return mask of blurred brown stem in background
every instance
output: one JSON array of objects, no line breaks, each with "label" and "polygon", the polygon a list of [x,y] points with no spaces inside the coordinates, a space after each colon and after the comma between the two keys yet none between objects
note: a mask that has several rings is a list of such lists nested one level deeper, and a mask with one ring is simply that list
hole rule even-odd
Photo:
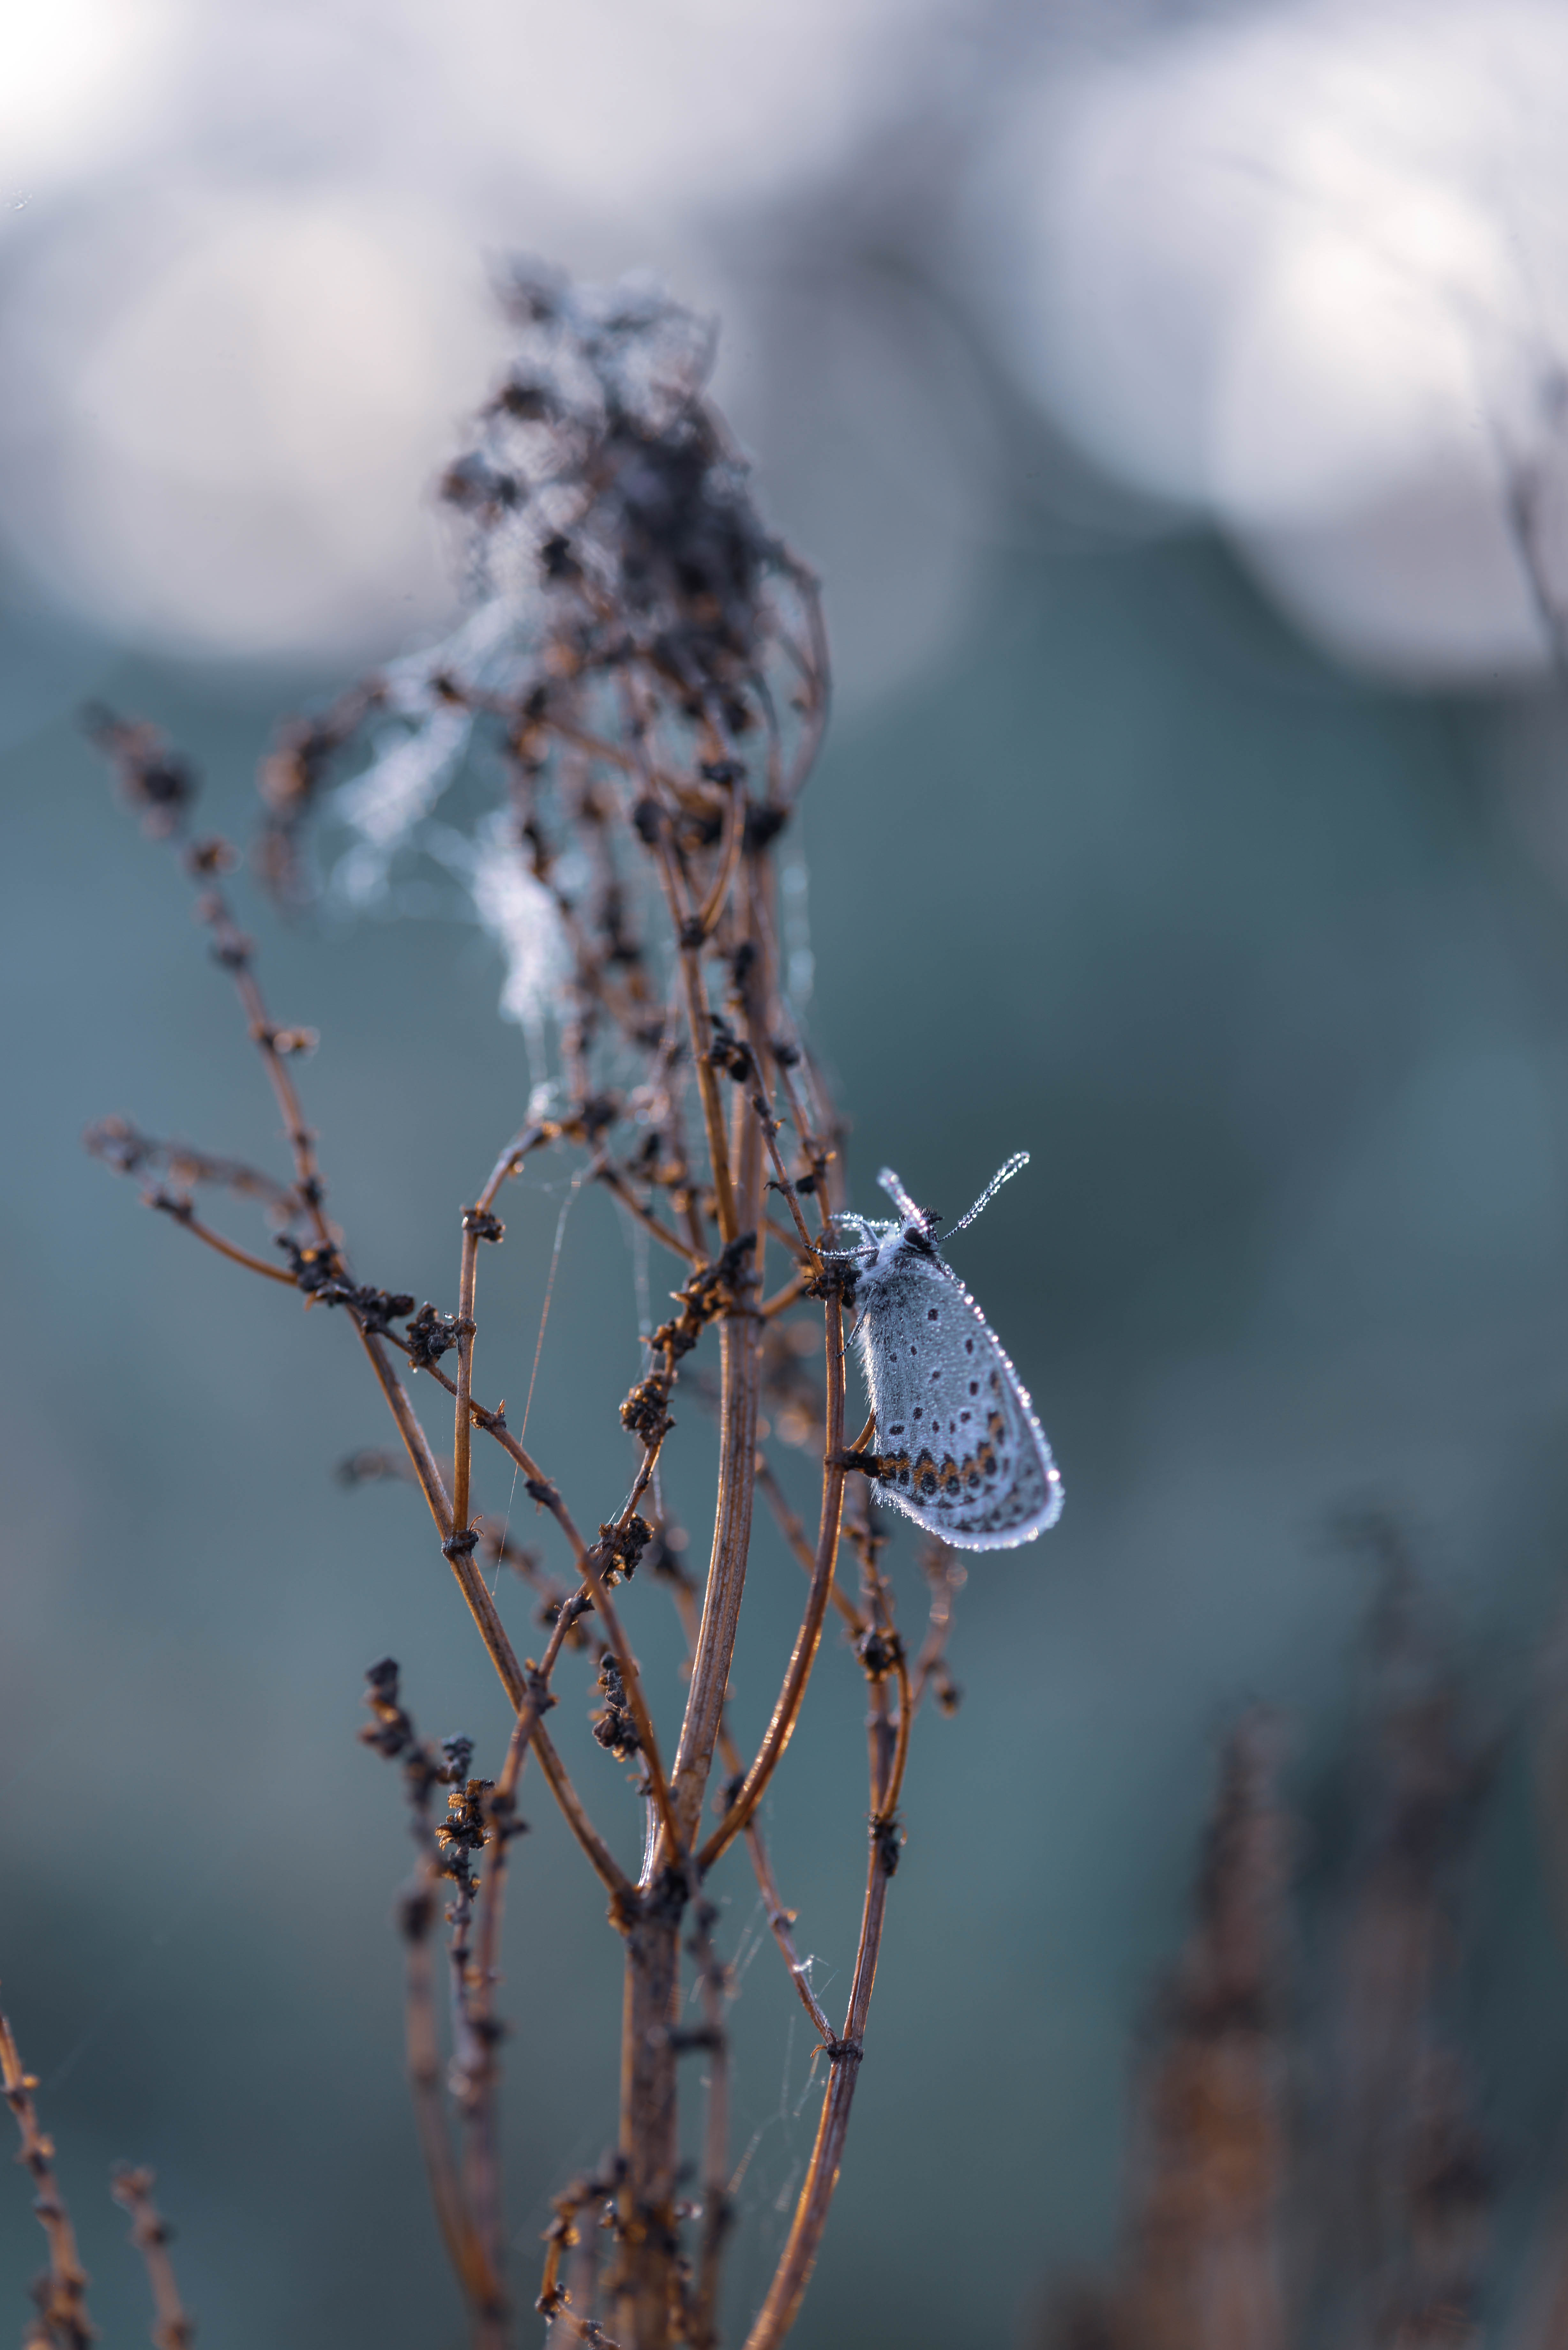
[{"label": "blurred brown stem in background", "polygon": [[[1188,1951],[1158,2007],[1139,2072],[1125,2249],[1113,2277],[1060,2290],[1039,2335],[1046,2350],[1288,2350],[1323,2341],[1340,2350],[1472,2350],[1480,2344],[1492,2172],[1473,2114],[1474,2087],[1445,2016],[1461,1946],[1463,1867],[1494,1760],[1466,1721],[1456,1679],[1427,1626],[1428,1608],[1402,1528],[1384,1512],[1358,1511],[1338,1531],[1376,1572],[1365,1708],[1349,1765],[1356,1829],[1331,1904],[1326,1995],[1311,2003],[1297,1968],[1286,1900],[1295,1833],[1275,1790],[1277,1731],[1263,1715],[1244,1717],[1227,1741],[1196,1894],[1197,1920]],[[1506,2338],[1518,2350],[1564,2350],[1563,2298],[1547,2292]],[[1545,2270],[1561,2272],[1563,2231],[1554,2224]]]}]

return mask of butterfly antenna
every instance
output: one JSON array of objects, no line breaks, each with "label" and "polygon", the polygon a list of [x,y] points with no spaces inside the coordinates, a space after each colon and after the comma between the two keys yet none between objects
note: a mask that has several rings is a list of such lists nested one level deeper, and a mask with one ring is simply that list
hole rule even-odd
[{"label": "butterfly antenna", "polygon": [[892,1200],[905,1222],[914,1222],[926,1229],[931,1221],[925,1211],[919,1208],[902,1184],[898,1177],[891,1169],[885,1167],[878,1173],[877,1181],[879,1186]]},{"label": "butterfly antenna", "polygon": [[1030,1154],[1024,1150],[1012,1155],[998,1171],[969,1211],[951,1230],[956,1232],[962,1230],[977,1218],[1002,1187],[1015,1174],[1029,1163]]}]

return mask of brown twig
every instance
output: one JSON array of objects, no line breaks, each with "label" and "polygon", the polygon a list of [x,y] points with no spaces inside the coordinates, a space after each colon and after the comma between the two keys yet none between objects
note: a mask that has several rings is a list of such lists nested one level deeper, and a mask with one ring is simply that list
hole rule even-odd
[{"label": "brown twig", "polygon": [[805,1293],[813,1276],[809,1271],[803,1270],[756,1309],[762,1319],[772,1319],[797,1302]]},{"label": "brown twig", "polygon": [[707,2056],[706,2106],[701,2167],[702,2226],[696,2283],[684,2330],[692,2350],[716,2350],[718,2340],[719,2291],[724,2245],[733,2221],[728,2160],[729,2046],[724,2016],[728,1981],[711,1938],[719,1913],[713,1906],[699,1898],[693,1908],[693,1931],[688,1949],[696,1964],[705,2021],[699,2043]]},{"label": "brown twig", "polygon": [[592,1170],[594,1178],[604,1185],[641,1227],[668,1248],[691,1264],[700,1264],[703,1260],[703,1252],[670,1231],[635,1195],[622,1174],[606,1160],[596,1165]]},{"label": "brown twig", "polygon": [[624,1899],[636,1894],[635,1883],[618,1863],[589,1820],[558,1754],[542,1724],[535,1725],[532,1734],[532,1744],[546,1779],[567,1824],[602,1882],[612,1894]]},{"label": "brown twig", "polygon": [[[418,2132],[437,2222],[453,2271],[474,2322],[475,2350],[504,2350],[507,2308],[499,2266],[482,2233],[470,2190],[454,2160],[442,2103],[440,2035],[437,2025],[431,1945],[442,1883],[451,1880],[464,1903],[471,1894],[469,1858],[472,1791],[466,1775],[472,1745],[466,1738],[448,1741],[439,1760],[421,1740],[400,1700],[399,1667],[389,1657],[369,1669],[366,1699],[373,1719],[360,1732],[360,1740],[389,1761],[400,1761],[416,1856],[416,1875],[399,1903],[399,1921],[405,1947],[405,2026],[408,2070]],[[441,1784],[449,1788],[449,1819],[439,1830],[431,1819],[431,1794]]]},{"label": "brown twig", "polygon": [[[792,1935],[796,1915],[784,1905],[763,1835],[754,1814],[744,1833],[767,1922],[795,1989],[813,2022],[825,2040],[832,2037],[831,2025],[810,1984],[807,1963],[801,1959]],[[688,1666],[694,1648],[697,1627],[694,1586],[682,1571],[663,1571],[687,1637]],[[729,1802],[744,1780],[744,1763],[730,1729],[727,1713],[721,1724],[720,1751],[729,1779],[724,1799]],[[805,1561],[809,1571],[811,1561],[809,1550]]]},{"label": "brown twig", "polygon": [[843,1460],[844,1402],[843,1319],[841,1299],[836,1293],[828,1297],[825,1315],[826,1392],[827,1396],[821,1524],[805,1614],[767,1732],[741,1789],[720,1825],[699,1853],[698,1866],[704,1874],[748,1822],[792,1736],[820,1640],[823,1621],[834,1583],[846,1474]]},{"label": "brown twig", "polygon": [[35,2188],[34,2210],[47,2241],[48,2268],[35,2288],[39,2322],[50,2350],[87,2350],[97,2335],[87,2309],[86,2292],[88,2279],[81,2262],[71,2220],[54,2170],[54,2143],[40,2127],[33,2095],[38,2079],[25,2070],[9,2020],[0,2013],[0,2084],[16,2123],[21,2142],[16,2160],[29,2174]]},{"label": "brown twig", "polygon": [[921,1544],[921,1565],[930,1586],[927,1630],[914,1667],[911,1708],[917,1712],[928,1688],[932,1689],[939,1709],[950,1714],[957,1711],[961,1693],[949,1669],[946,1654],[955,1596],[968,1579],[961,1555],[933,1537]]},{"label": "brown twig", "polygon": [[790,2230],[763,2306],[746,2339],[745,2350],[774,2350],[790,2331],[810,2282],[836,2185],[863,2051],[864,2035],[884,1927],[889,1870],[885,1847],[873,1835],[868,1861],[867,1886],[851,1993],[843,2034],[826,2044],[831,2068],[815,2137]]},{"label": "brown twig", "polygon": [[[789,1546],[809,1578],[815,1573],[816,1557],[802,1523],[791,1506],[766,1456],[759,1452],[756,1473],[758,1484]],[[851,1634],[857,1638],[866,1631],[865,1618],[840,1582],[835,1579],[830,1597]]]},{"label": "brown twig", "polygon": [[245,1269],[273,1282],[297,1289],[297,1281],[292,1273],[260,1258],[221,1235],[198,1219],[189,1201],[161,1190],[144,1193],[144,1205],[166,1215],[210,1248]]},{"label": "brown twig", "polygon": [[294,1190],[245,1162],[213,1154],[182,1142],[162,1140],[143,1133],[124,1117],[109,1117],[89,1125],[82,1139],[88,1151],[121,1175],[133,1176],[157,1170],[168,1176],[180,1191],[205,1183],[260,1202],[283,1222],[297,1217],[301,1203]]},{"label": "brown twig", "polygon": [[172,2231],[151,2199],[156,2175],[147,2167],[120,2166],[112,2175],[111,2194],[132,2219],[130,2240],[142,2256],[153,2301],[155,2318],[151,2333],[156,2350],[188,2350],[195,2336],[195,2324],[184,2308],[168,2249]]}]

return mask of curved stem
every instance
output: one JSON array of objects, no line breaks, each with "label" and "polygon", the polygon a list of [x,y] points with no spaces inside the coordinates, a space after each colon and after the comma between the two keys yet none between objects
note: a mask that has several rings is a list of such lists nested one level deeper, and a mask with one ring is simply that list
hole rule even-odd
[{"label": "curved stem", "polygon": [[87,2273],[82,2266],[73,2226],[54,2171],[54,2144],[41,2129],[33,2099],[37,2079],[26,2071],[9,2021],[0,2013],[0,2090],[14,2114],[21,2141],[17,2160],[26,2170],[35,2187],[34,2210],[48,2243],[48,2272],[39,2284],[39,2314],[51,2350],[88,2350],[97,2334],[86,2304]]},{"label": "curved stem", "polygon": [[482,2343],[500,2342],[493,2326],[504,2322],[504,2307],[497,2276],[481,2243],[456,2169],[441,2098],[441,2060],[436,2017],[430,1934],[439,1906],[440,1872],[433,1856],[423,1857],[415,1890],[405,1903],[407,2062],[417,2128],[437,2222],[454,2273],[480,2326]]},{"label": "curved stem", "polygon": [[[815,1555],[800,1520],[789,1503],[765,1455],[759,1451],[756,1472],[758,1486],[765,1497],[785,1540],[808,1578],[815,1573]],[[849,1631],[857,1639],[863,1636],[867,1626],[857,1606],[836,1577],[829,1596]]]},{"label": "curved stem", "polygon": [[117,2169],[111,2178],[111,2194],[131,2218],[130,2241],[142,2256],[154,2304],[155,2321],[151,2336],[156,2350],[189,2350],[194,2337],[195,2324],[184,2308],[168,2247],[172,2231],[152,2200],[155,2175],[147,2168],[125,2166]]},{"label": "curved stem", "polygon": [[874,1982],[885,1914],[888,1879],[880,1847],[873,1838],[853,1986],[843,2038],[829,2046],[831,2071],[812,2153],[788,2238],[763,2307],[746,2339],[744,2350],[776,2350],[792,2327],[809,2283],[836,2189],[863,2049],[863,2037]]},{"label": "curved stem", "polygon": [[835,1580],[846,1471],[842,1464],[845,1390],[841,1302],[836,1295],[827,1301],[825,1316],[827,1399],[821,1524],[805,1611],[767,1733],[735,1802],[698,1855],[698,1869],[705,1873],[747,1824],[793,1734],[820,1640],[823,1621]]},{"label": "curved stem", "polygon": [[620,1172],[606,1160],[592,1169],[594,1179],[603,1183],[643,1228],[668,1248],[691,1264],[700,1265],[704,1260],[703,1253],[674,1233],[638,1200]]},{"label": "curved stem", "polygon": [[296,1289],[295,1274],[257,1256],[224,1238],[199,1220],[187,1203],[161,1193],[149,1196],[147,1203],[168,1216],[205,1244],[231,1261],[271,1281]]},{"label": "curved stem", "polygon": [[479,1234],[474,1217],[465,1211],[462,1241],[457,1327],[458,1372],[455,1386],[452,1507],[453,1530],[461,1534],[469,1528],[472,1422],[471,1409],[475,1297]]},{"label": "curved stem", "polygon": [[[360,1327],[359,1335],[400,1430],[445,1549],[453,1536],[452,1509],[438,1466],[406,1391],[388,1362],[379,1338]],[[515,1714],[524,1701],[525,1681],[504,1626],[470,1551],[446,1549],[450,1564]]]},{"label": "curved stem", "polygon": [[[684,1846],[694,1843],[726,1695],[746,1568],[755,1483],[756,1432],[761,1360],[755,1316],[736,1315],[722,1324],[721,1461],[713,1542],[688,1699],[672,1777],[676,1813]],[[757,1151],[748,1177],[752,1200],[760,1190],[761,1154]]]},{"label": "curved stem", "polygon": [[593,1553],[587,1552],[582,1562],[586,1586],[591,1591],[628,1700],[656,1808],[670,1846],[668,1859],[678,1859],[682,1847],[682,1840],[659,1754],[654,1727],[643,1694],[639,1669]]},{"label": "curved stem", "polygon": [[540,1721],[535,1724],[531,1741],[542,1769],[566,1820],[594,1868],[612,1895],[634,1899],[637,1888],[631,1877],[622,1869],[591,1824],[559,1755]]}]

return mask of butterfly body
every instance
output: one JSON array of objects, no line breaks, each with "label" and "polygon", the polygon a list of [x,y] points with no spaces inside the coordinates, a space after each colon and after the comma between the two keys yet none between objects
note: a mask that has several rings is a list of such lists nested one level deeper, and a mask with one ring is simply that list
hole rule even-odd
[{"label": "butterfly body", "polygon": [[1013,1367],[970,1294],[936,1249],[932,1219],[915,1208],[886,1170],[882,1180],[906,1212],[896,1225],[873,1224],[854,1217],[865,1239],[850,1256],[849,1295],[875,1426],[873,1488],[877,1497],[956,1548],[1012,1547],[1033,1538],[1054,1523],[1062,1505],[1062,1484],[1048,1442]]}]

